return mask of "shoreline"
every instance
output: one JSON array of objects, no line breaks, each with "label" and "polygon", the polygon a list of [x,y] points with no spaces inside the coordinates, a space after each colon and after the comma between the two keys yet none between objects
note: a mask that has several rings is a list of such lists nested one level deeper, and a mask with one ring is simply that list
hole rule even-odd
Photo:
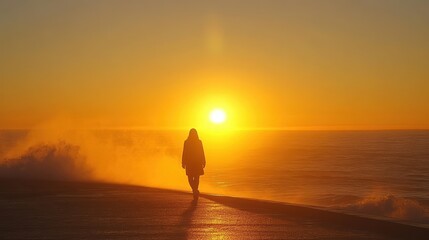
[{"label": "shoreline", "polygon": [[[20,218],[27,218],[31,227],[33,223],[31,216],[22,216],[17,213],[23,207],[28,212],[36,211],[35,215],[45,215],[46,219],[58,218],[60,222],[65,219],[69,222],[74,222],[69,215],[58,216],[57,212],[49,213],[40,212],[32,207],[36,202],[41,201],[42,205],[51,205],[57,202],[58,212],[68,212],[67,208],[79,206],[83,209],[87,206],[107,202],[98,206],[100,213],[88,215],[87,210],[80,210],[89,218],[102,216],[113,206],[120,205],[127,207],[127,201],[137,205],[136,209],[146,209],[145,211],[163,211],[167,208],[178,213],[172,216],[191,214],[195,210],[192,206],[188,209],[183,209],[183,205],[188,205],[193,195],[189,192],[185,191],[116,183],[96,182],[84,182],[18,179],[0,179],[0,206],[5,209],[11,208],[12,210],[3,212],[20,223]],[[267,228],[273,228],[278,225],[269,222],[278,221],[294,230],[305,233],[304,229],[319,229],[323,232],[332,232],[334,237],[336,232],[347,233],[360,233],[382,237],[374,239],[426,239],[429,234],[429,228],[421,226],[397,222],[386,219],[376,218],[333,211],[312,206],[285,203],[280,202],[202,193],[197,207],[202,211],[206,212],[204,216],[211,216],[212,212],[219,211],[220,216],[225,216],[217,221],[226,222],[234,220],[233,223],[228,223],[229,227],[239,228],[240,224],[235,223],[247,218],[255,218],[256,224],[251,226],[252,231],[262,231]],[[142,214],[139,218],[157,219],[156,221],[170,221],[167,212],[165,216],[158,213]],[[121,216],[122,221],[131,221],[125,225],[135,224],[133,219],[121,212],[113,215],[109,210],[108,214],[115,219]],[[180,220],[179,223],[168,223],[169,228],[179,228],[183,225]],[[191,229],[196,228],[192,223],[192,215],[186,220]],[[210,222],[209,229],[216,229],[218,222]],[[279,234],[286,230],[273,230],[268,234]],[[40,220],[40,226],[49,225],[49,221]],[[2,230],[9,231],[7,221]],[[142,224],[153,224],[148,220],[144,220]],[[160,205],[157,201],[166,201],[165,205]],[[132,209],[125,209],[130,214],[134,214]],[[148,230],[143,227],[142,234],[146,234]],[[160,223],[153,226],[162,227],[164,223]],[[349,238],[333,237],[333,239],[347,239]],[[367,237],[360,237],[351,239],[364,239]],[[186,232],[192,232],[187,226]],[[76,214],[74,209],[70,214]],[[267,221],[267,224],[257,223]],[[16,206],[19,209],[13,210]],[[149,201],[145,205],[144,201]],[[19,201],[21,205],[16,205]]]}]

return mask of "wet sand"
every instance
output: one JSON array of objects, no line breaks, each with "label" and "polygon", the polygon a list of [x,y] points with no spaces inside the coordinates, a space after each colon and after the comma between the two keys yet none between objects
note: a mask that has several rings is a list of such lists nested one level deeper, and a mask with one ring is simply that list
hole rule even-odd
[{"label": "wet sand", "polygon": [[272,202],[202,194],[198,202],[194,205],[191,193],[135,186],[96,183],[57,182],[21,180],[4,180],[0,181],[0,239],[241,239],[413,239],[428,239],[429,229],[385,221],[331,212],[300,206]]}]

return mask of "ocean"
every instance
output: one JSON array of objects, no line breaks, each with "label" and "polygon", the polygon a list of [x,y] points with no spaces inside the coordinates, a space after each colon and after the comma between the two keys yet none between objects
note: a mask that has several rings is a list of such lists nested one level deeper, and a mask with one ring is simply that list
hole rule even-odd
[{"label": "ocean", "polygon": [[[429,131],[417,130],[371,131],[301,131],[247,130],[225,132],[209,130],[199,132],[205,151],[207,163],[205,175],[201,177],[200,191],[205,192],[316,206],[330,210],[362,215],[421,225],[429,227]],[[183,142],[187,136],[187,131],[123,130],[97,130],[89,131],[67,130],[0,130],[0,178],[17,179],[21,178],[75,181],[94,181],[113,182],[176,189],[189,190],[186,177],[180,163]]]}]

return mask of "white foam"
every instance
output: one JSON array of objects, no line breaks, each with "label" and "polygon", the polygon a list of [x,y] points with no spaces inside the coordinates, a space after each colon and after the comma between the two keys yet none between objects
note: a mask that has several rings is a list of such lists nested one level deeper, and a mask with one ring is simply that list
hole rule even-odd
[{"label": "white foam", "polygon": [[429,209],[428,209],[417,202],[417,201],[409,199],[397,197],[392,195],[385,195],[383,196],[371,197],[365,198],[355,203],[344,206],[344,209],[349,211],[362,213],[370,215],[383,216],[392,218],[400,220],[406,220],[408,221],[425,223],[429,222]]}]

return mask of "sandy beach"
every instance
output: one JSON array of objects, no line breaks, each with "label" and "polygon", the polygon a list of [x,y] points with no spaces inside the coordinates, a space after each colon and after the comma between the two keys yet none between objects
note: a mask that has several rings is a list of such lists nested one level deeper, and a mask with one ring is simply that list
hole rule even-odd
[{"label": "sandy beach", "polygon": [[143,187],[100,183],[86,183],[19,180],[0,180],[0,206],[1,212],[0,239],[423,239],[429,235],[429,229],[352,216],[304,207],[272,202],[202,194],[197,204],[192,203],[192,194],[184,192]]}]

